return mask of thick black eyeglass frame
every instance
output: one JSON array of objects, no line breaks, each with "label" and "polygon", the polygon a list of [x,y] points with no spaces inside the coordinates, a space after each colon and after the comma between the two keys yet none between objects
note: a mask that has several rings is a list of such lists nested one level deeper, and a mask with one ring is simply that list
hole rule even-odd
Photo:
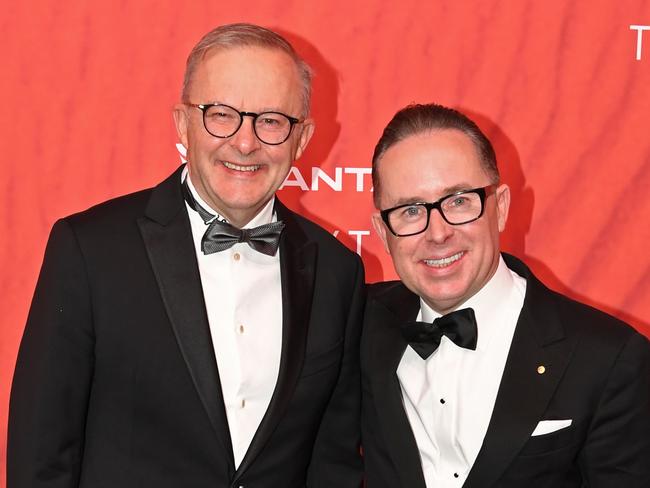
[{"label": "thick black eyeglass frame", "polygon": [[[205,129],[211,136],[223,139],[231,137],[236,134],[241,127],[245,116],[253,117],[253,131],[258,140],[267,145],[279,145],[284,143],[290,136],[293,130],[295,124],[304,122],[304,119],[299,119],[277,111],[267,111],[259,113],[240,111],[233,107],[228,105],[219,103],[199,104],[186,103],[185,105],[201,110],[203,123]],[[265,141],[257,134],[255,122],[259,116],[265,114],[276,114],[286,117],[290,123],[290,129],[286,137],[281,142],[271,143]],[[240,121],[236,129],[230,134],[226,136],[221,136],[214,134],[208,130],[206,120],[206,112],[212,107],[224,107],[230,109],[239,114],[240,117]]]},{"label": "thick black eyeglass frame", "polygon": [[[391,233],[397,237],[405,237],[419,234],[425,232],[428,228],[430,220],[431,209],[437,209],[443,219],[450,225],[463,225],[475,221],[482,217],[485,207],[485,201],[488,195],[494,192],[497,187],[496,183],[483,187],[460,191],[444,196],[435,202],[430,203],[426,202],[414,202],[401,205],[380,211],[381,218]],[[476,218],[460,223],[452,223],[446,218],[440,204],[448,198],[470,193],[475,193],[479,195],[481,206],[481,210],[479,214]],[[415,205],[424,206],[427,211],[426,226],[419,232],[404,234],[399,234],[394,231],[389,221],[389,214],[396,210]]]}]

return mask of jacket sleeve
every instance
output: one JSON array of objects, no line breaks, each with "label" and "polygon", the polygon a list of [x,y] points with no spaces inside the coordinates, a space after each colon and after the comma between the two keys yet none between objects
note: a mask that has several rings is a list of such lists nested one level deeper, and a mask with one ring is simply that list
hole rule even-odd
[{"label": "jacket sleeve", "polygon": [[59,220],[52,229],[19,351],[12,387],[9,412],[7,459],[7,488],[73,488],[79,485],[84,443],[84,431],[89,393],[93,374],[94,342],[90,290],[83,256],[71,226],[66,220]]},{"label": "jacket sleeve", "polygon": [[308,476],[307,487],[312,488],[357,488],[361,485],[362,471],[362,460],[360,452],[360,395],[361,387],[359,357],[361,327],[365,298],[364,270],[360,258],[356,255],[356,272],[346,327],[344,350],[340,372],[337,383],[321,422],[312,455]]},{"label": "jacket sleeve", "polygon": [[579,459],[579,465],[587,485],[594,488],[619,486],[629,488],[646,488],[650,486],[650,346],[647,339],[638,333],[633,333],[623,346],[608,376],[607,382],[602,394]]}]

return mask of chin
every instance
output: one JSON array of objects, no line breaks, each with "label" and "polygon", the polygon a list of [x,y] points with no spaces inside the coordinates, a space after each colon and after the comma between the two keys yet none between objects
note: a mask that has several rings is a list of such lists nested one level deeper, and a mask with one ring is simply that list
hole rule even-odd
[{"label": "chin", "polygon": [[439,311],[442,310],[450,310],[461,304],[469,298],[465,290],[451,290],[447,289],[443,290],[437,289],[439,290],[427,290],[425,296],[428,302],[435,305],[435,309]]}]

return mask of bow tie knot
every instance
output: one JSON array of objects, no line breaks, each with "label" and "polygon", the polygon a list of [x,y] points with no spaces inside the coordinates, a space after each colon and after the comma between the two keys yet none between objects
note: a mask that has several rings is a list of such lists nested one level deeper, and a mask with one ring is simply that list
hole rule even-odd
[{"label": "bow tie knot", "polygon": [[284,223],[280,221],[271,223],[248,229],[240,229],[228,223],[215,219],[209,225],[202,239],[201,244],[202,250],[204,254],[210,254],[228,249],[235,244],[245,242],[252,248],[257,251],[270,256],[274,256],[279,245],[280,235],[284,227]]},{"label": "bow tie knot", "polygon": [[182,185],[184,197],[189,206],[199,214],[208,227],[201,240],[201,248],[203,253],[207,255],[225,250],[238,243],[245,243],[258,252],[271,256],[275,255],[279,246],[280,237],[285,225],[282,221],[278,221],[252,228],[240,229],[226,222],[219,220],[216,216],[205,209],[195,200],[189,189],[186,177]]},{"label": "bow tie knot", "polygon": [[436,318],[432,323],[416,321],[408,322],[402,326],[402,334],[411,347],[425,360],[439,347],[443,334],[460,347],[475,350],[477,343],[477,328],[475,315],[472,308],[464,308]]}]

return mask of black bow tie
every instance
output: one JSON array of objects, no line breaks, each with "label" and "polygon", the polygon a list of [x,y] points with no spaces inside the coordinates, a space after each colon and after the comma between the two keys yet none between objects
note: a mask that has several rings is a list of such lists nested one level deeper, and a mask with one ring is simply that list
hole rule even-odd
[{"label": "black bow tie", "polygon": [[470,307],[449,313],[438,318],[431,323],[414,321],[406,323],[402,327],[403,336],[412,348],[425,360],[438,348],[443,335],[445,335],[457,345],[464,348],[475,350],[477,343],[477,329],[474,311]]},{"label": "black bow tie", "polygon": [[248,229],[240,229],[226,222],[220,221],[211,213],[199,205],[190,192],[186,178],[183,184],[183,195],[189,206],[199,214],[206,224],[211,220],[201,242],[202,252],[207,255],[228,249],[237,243],[245,242],[252,248],[257,251],[270,256],[275,255],[279,246],[280,236],[285,224],[281,221],[271,223]]}]

